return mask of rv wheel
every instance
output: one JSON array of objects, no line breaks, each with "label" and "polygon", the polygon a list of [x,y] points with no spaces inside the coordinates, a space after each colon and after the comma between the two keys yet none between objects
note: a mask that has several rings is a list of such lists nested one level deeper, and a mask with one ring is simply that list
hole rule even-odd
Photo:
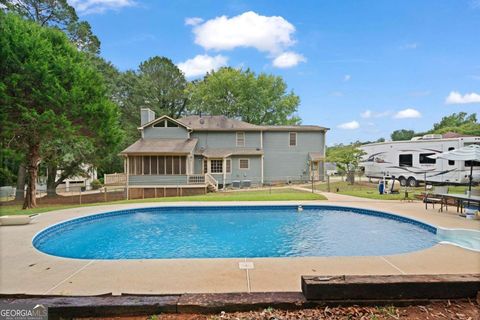
[{"label": "rv wheel", "polygon": [[406,186],[407,184],[407,180],[406,178],[402,176],[403,177],[399,177],[398,179],[401,186]]},{"label": "rv wheel", "polygon": [[411,187],[416,187],[418,186],[418,182],[417,181],[414,177],[410,177],[408,180],[408,185]]}]

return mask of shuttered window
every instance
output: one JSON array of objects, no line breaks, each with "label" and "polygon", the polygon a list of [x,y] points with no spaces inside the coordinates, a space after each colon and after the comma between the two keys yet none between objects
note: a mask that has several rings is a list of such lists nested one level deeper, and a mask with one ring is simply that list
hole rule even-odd
[{"label": "shuttered window", "polygon": [[245,145],[245,133],[243,132],[237,132],[236,135],[236,146],[239,147],[244,147]]},{"label": "shuttered window", "polygon": [[289,135],[289,146],[296,146],[297,144],[297,133],[295,132],[290,132]]},{"label": "shuttered window", "polygon": [[226,159],[226,173],[231,173],[231,159]]}]

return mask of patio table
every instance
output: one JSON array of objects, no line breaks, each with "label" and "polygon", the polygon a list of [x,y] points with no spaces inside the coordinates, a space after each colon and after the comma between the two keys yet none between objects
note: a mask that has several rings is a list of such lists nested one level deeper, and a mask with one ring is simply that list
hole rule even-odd
[{"label": "patio table", "polygon": [[456,202],[457,208],[457,212],[459,212],[459,207],[461,210],[462,213],[463,211],[463,203],[465,202],[469,202],[478,203],[480,206],[480,196],[476,196],[472,195],[469,196],[465,194],[458,194],[444,193],[438,195],[440,196],[446,200],[449,198],[454,200]]}]

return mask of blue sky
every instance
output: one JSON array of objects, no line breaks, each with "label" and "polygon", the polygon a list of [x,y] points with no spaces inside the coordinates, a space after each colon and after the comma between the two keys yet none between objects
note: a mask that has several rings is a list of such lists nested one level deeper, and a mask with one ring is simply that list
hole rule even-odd
[{"label": "blue sky", "polygon": [[301,99],[299,114],[305,124],[317,124],[332,128],[327,137],[328,144],[388,137],[393,130],[402,129],[427,130],[443,116],[459,111],[480,112],[480,0],[438,0],[386,1],[382,0],[266,1],[222,1],[208,0],[185,1],[109,0],[70,0],[82,18],[90,22],[94,32],[102,41],[101,55],[122,70],[134,69],[143,61],[154,55],[170,57],[191,79],[201,76],[206,70],[224,65],[249,68],[256,72],[266,72],[281,76]]}]

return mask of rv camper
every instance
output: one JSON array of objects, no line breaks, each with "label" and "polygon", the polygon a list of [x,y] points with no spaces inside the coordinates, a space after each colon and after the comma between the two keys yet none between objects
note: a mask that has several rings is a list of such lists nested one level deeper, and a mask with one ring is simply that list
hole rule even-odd
[{"label": "rv camper", "polygon": [[[431,134],[420,137],[416,137],[409,141],[398,141],[368,144],[360,147],[365,153],[360,164],[365,169],[365,176],[372,178],[390,178],[394,177],[399,180],[401,186],[407,185],[412,187],[417,186],[419,181],[425,181],[431,183],[442,183],[463,184],[468,183],[468,177],[470,173],[470,161],[451,161],[440,159],[432,159],[428,157],[431,155],[460,148],[470,144],[480,144],[480,137],[472,137],[442,138],[442,135]],[[480,182],[480,162],[473,162],[473,182]]]}]

